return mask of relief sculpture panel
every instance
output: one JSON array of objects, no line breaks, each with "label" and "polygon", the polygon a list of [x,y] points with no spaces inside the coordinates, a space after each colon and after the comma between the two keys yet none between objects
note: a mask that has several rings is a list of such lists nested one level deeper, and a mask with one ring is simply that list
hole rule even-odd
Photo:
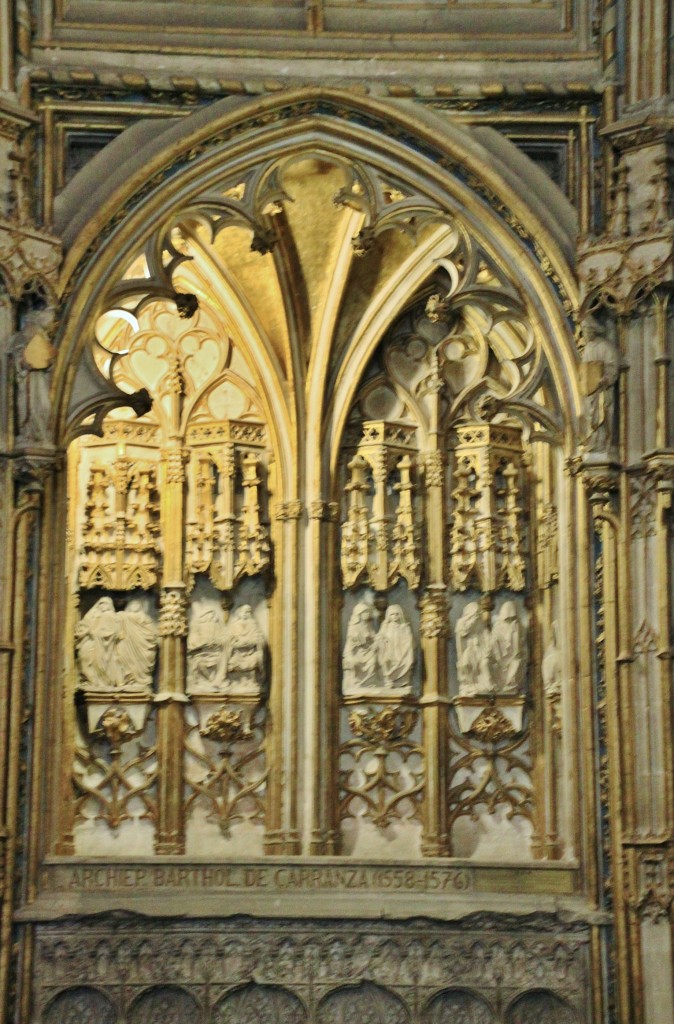
[{"label": "relief sculpture panel", "polygon": [[[271,921],[259,918],[223,921],[111,922],[104,919],[57,922],[38,926],[34,994],[40,1024],[60,1024],[75,1012],[97,1024],[115,1024],[119,1018],[138,1024],[192,1020],[205,1024],[302,1024],[310,1020],[338,1024],[366,1021],[376,1024],[453,1024],[460,1019],[472,1024],[492,1024],[500,1019],[519,1024],[545,1020],[555,1024],[580,1024],[588,1019],[588,931],[583,925],[562,923],[550,914],[523,917],[476,914],[454,924],[341,921]],[[502,1006],[500,1018],[491,1007]]]}]

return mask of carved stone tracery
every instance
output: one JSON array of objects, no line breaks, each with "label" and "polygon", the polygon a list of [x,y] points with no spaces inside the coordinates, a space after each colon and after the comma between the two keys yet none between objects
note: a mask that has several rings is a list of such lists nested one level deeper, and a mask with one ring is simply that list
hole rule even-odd
[{"label": "carved stone tracery", "polygon": [[[587,929],[540,915],[522,919],[477,914],[453,925],[354,921],[234,921],[149,924],[89,922],[67,925],[56,923],[39,926],[36,956],[35,991],[37,1006],[78,1005],[80,1012],[118,1002],[120,976],[124,978],[123,1012],[132,1013],[165,1000],[165,1012],[199,1006],[206,1020],[221,1024],[257,1020],[264,1024],[302,1024],[308,1019],[343,1022],[371,1018],[386,1024],[398,1018],[405,1022],[418,1019],[425,1024],[449,1024],[458,1012],[469,1013],[470,1024],[492,1024],[486,1009],[498,999],[507,1006],[506,1019],[515,1021],[533,1006],[561,1024],[585,1018],[588,989]],[[535,994],[522,998],[523,990],[535,990]]]}]

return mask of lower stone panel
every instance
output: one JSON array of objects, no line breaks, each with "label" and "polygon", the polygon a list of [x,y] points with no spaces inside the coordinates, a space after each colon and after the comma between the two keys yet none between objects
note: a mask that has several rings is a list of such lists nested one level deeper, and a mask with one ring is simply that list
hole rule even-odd
[{"label": "lower stone panel", "polygon": [[590,977],[587,928],[581,924],[567,924],[552,915],[536,914],[523,917],[478,913],[452,924],[425,921],[391,922],[226,919],[182,922],[109,916],[36,925],[33,1024],[304,1024],[584,1024],[589,1018]]}]

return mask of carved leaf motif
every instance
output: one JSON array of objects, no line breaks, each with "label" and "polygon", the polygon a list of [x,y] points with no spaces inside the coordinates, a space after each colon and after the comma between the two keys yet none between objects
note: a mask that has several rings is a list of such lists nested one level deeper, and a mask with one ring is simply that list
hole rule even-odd
[{"label": "carved leaf motif", "polygon": [[202,1024],[203,1016],[194,997],[184,990],[176,986],[156,987],[142,994],[132,1006],[129,1016],[129,1024],[183,1024],[188,1020],[192,1024]]},{"label": "carved leaf motif", "polygon": [[526,994],[518,999],[508,1012],[507,1019],[508,1024],[539,1024],[543,1021],[547,1024],[576,1024],[577,1020],[576,1015],[568,1005],[552,993],[537,992]]},{"label": "carved leaf motif", "polygon": [[470,727],[470,733],[485,742],[494,743],[511,736],[517,731],[512,724],[497,707],[483,709]]},{"label": "carved leaf motif", "polygon": [[465,992],[451,991],[441,993],[432,1000],[423,1018],[424,1024],[494,1024],[496,1018],[488,1006],[482,999]]},{"label": "carved leaf motif", "polygon": [[283,989],[269,986],[250,985],[227,996],[216,1006],[213,1017],[213,1024],[305,1024],[307,1015],[299,999]]},{"label": "carved leaf motif", "polygon": [[365,983],[357,988],[346,988],[328,996],[319,1008],[317,1019],[319,1024],[359,1024],[410,1024],[410,1017],[402,1001],[391,993],[370,983]]},{"label": "carved leaf motif", "polygon": [[42,1018],[44,1024],[116,1024],[117,1014],[114,1007],[106,996],[94,989],[82,987],[61,993],[49,1005]]}]

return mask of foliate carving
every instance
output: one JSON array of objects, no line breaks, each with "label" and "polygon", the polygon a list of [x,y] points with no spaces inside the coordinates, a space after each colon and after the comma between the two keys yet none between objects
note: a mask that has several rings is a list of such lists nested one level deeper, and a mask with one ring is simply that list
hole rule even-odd
[{"label": "foliate carving", "polygon": [[459,592],[474,586],[486,594],[502,588],[517,591],[524,591],[526,583],[524,506],[521,435],[518,428],[491,424],[475,424],[457,427],[458,442],[455,451],[452,524],[450,530],[450,574],[452,587]]},{"label": "foliate carving", "polygon": [[380,421],[365,421],[362,426],[363,435],[356,453],[347,464],[348,478],[345,489],[347,500],[346,517],[342,524],[341,562],[344,587],[351,588],[367,582],[376,590],[384,591],[403,578],[411,589],[418,588],[420,576],[420,548],[413,503],[415,485],[412,480],[413,462],[408,448],[414,433],[408,428]]},{"label": "foliate carving", "polygon": [[486,624],[478,602],[468,602],[456,624],[457,674],[460,695],[470,697],[483,694],[517,694],[522,691],[527,658],[526,628],[522,622],[514,600],[505,600],[494,617],[491,629]]},{"label": "foliate carving", "polygon": [[144,727],[136,723],[126,707],[113,704],[100,716],[97,732],[92,736],[88,747],[76,747],[73,780],[77,796],[75,812],[78,820],[96,819],[104,821],[111,830],[116,831],[124,821],[134,817],[156,820],[155,786],[158,770],[156,748],[143,746],[139,740]]},{"label": "foliate carving", "polygon": [[276,507],[275,518],[279,521],[286,521],[297,520],[301,518],[303,510],[302,502],[298,500],[292,500],[294,501],[282,502]]},{"label": "foliate carving", "polygon": [[88,691],[136,693],[150,693],[152,686],[152,679],[157,649],[157,628],[139,600],[130,600],[122,611],[116,612],[111,597],[101,597],[76,625],[75,640],[79,667],[83,686]]},{"label": "foliate carving", "polygon": [[365,602],[359,602],[354,608],[350,617],[342,660],[343,674],[342,688],[344,696],[364,696],[406,694],[411,691],[412,673],[416,657],[415,645],[411,627],[400,605],[388,606],[379,632],[375,630],[376,611],[373,606]]},{"label": "foliate carving", "polygon": [[93,988],[82,987],[72,989],[56,996],[43,1013],[42,1019],[45,1024],[62,1024],[76,1021],[80,1024],[116,1024],[118,1018],[114,1005],[105,995]]},{"label": "foliate carving", "polygon": [[221,706],[209,714],[202,727],[189,730],[185,740],[187,797],[185,805],[186,818],[191,814],[195,806],[205,806],[208,820],[216,823],[223,836],[228,837],[235,822],[244,820],[253,824],[263,822],[265,817],[266,785],[267,773],[264,744],[266,727],[264,710],[229,706]]},{"label": "foliate carving", "polygon": [[184,482],[185,478],[185,466],[189,459],[190,454],[188,449],[180,449],[173,448],[162,451],[162,457],[165,467],[165,478],[167,483],[172,484],[179,484]]},{"label": "foliate carving", "polygon": [[342,1024],[346,1021],[372,1022],[370,1024],[410,1024],[410,1017],[404,1005],[399,998],[384,989],[370,983],[366,982],[356,988],[346,988],[329,995],[320,1006],[317,1019],[319,1024]]},{"label": "foliate carving", "polygon": [[216,1006],[213,1019],[214,1024],[305,1024],[307,1016],[300,1000],[289,992],[275,986],[264,986],[251,984],[224,997]]},{"label": "foliate carving", "polygon": [[420,631],[423,638],[434,639],[448,634],[448,617],[449,609],[447,596],[444,591],[430,590],[425,593],[420,602]]},{"label": "foliate carving", "polygon": [[433,450],[424,453],[423,459],[424,467],[424,480],[427,487],[442,487],[444,482],[445,460],[443,453],[437,450]]},{"label": "foliate carving", "polygon": [[159,632],[161,636],[184,636],[187,632],[186,603],[186,595],[183,588],[165,588],[161,593],[159,620]]},{"label": "foliate carving", "polygon": [[189,576],[193,578],[196,573],[207,573],[214,584],[221,591],[231,591],[243,577],[263,574],[270,565],[270,544],[268,527],[263,521],[261,459],[259,453],[239,447],[230,439],[214,450],[200,449],[193,461],[192,488],[194,493],[193,516],[187,524],[187,543],[186,562]]},{"label": "foliate carving", "polygon": [[339,505],[335,502],[329,502],[322,500],[315,500],[310,503],[309,510],[309,514],[310,518],[327,522],[337,522],[339,515]]},{"label": "foliate carving", "polygon": [[[382,996],[385,1015],[380,1024],[391,1024],[401,1006],[412,1020],[430,1024],[455,1024],[475,1001],[482,1005],[533,990],[548,1001],[539,1005],[537,1024],[553,1019],[561,999],[574,1006],[578,1020],[586,1020],[586,994],[590,992],[587,926],[543,914],[525,916],[473,914],[454,924],[434,922],[245,920],[195,921],[109,920],[102,918],[36,925],[35,974],[35,1003],[41,1019],[60,1024],[63,1017],[45,1015],[52,1000],[96,988],[117,1005],[122,1019],[128,1020],[131,1007],[149,987],[174,985],[190,993],[209,1018],[221,1024],[248,1024],[247,1014],[254,1008],[257,1015],[252,1024],[286,1024],[285,1013],[291,1013],[287,1024],[305,1024],[294,1018],[289,1006],[304,1005],[308,1020],[320,1020],[320,1008],[331,994],[366,992],[371,984]],[[373,1012],[379,1007],[371,1002],[351,1004],[353,1023],[378,1017],[356,1016],[355,1009]],[[385,1001],[386,994],[397,997],[398,1003]],[[95,1024],[108,1021],[102,1012]],[[445,1016],[451,1006],[455,1016]],[[392,882],[398,870],[390,870]]]},{"label": "foliate carving", "polygon": [[449,824],[450,828],[462,816],[475,817],[481,806],[490,814],[494,814],[499,806],[505,807],[508,818],[518,815],[531,820],[532,806],[531,765],[529,756],[527,735],[514,728],[510,720],[496,707],[486,707],[475,720],[467,736],[451,729],[451,777],[456,781],[449,791]]},{"label": "foliate carving", "polygon": [[117,590],[149,589],[156,584],[159,564],[159,510],[155,465],[148,463],[134,462],[121,453],[112,463],[92,463],[89,474],[79,581],[82,588],[100,587]]},{"label": "foliate carving", "polygon": [[496,1019],[489,1007],[481,998],[463,991],[442,992],[433,999],[425,1013],[422,1024],[456,1024],[459,1020],[465,1024],[495,1024]]},{"label": "foliate carving", "polygon": [[164,1024],[183,1024],[188,1020],[194,1024],[203,1024],[203,1017],[198,1004],[192,995],[177,986],[167,985],[144,992],[134,1003],[131,1008],[128,1019],[130,1024],[155,1024],[160,1021]]},{"label": "foliate carving", "polygon": [[497,743],[504,739],[510,738],[518,732],[510,720],[495,706],[484,707],[467,731],[484,743]]},{"label": "foliate carving", "polygon": [[506,1019],[508,1024],[540,1024],[544,1021],[548,1024],[576,1024],[578,1017],[570,1006],[552,993],[540,992],[526,994],[517,999],[509,1010]]},{"label": "foliate carving", "polygon": [[339,819],[364,817],[380,829],[385,829],[399,819],[419,818],[424,781],[423,749],[410,737],[417,723],[418,714],[415,710],[396,707],[388,707],[380,710],[362,709],[350,711],[348,722],[353,737],[343,744],[340,751],[340,796]]}]

